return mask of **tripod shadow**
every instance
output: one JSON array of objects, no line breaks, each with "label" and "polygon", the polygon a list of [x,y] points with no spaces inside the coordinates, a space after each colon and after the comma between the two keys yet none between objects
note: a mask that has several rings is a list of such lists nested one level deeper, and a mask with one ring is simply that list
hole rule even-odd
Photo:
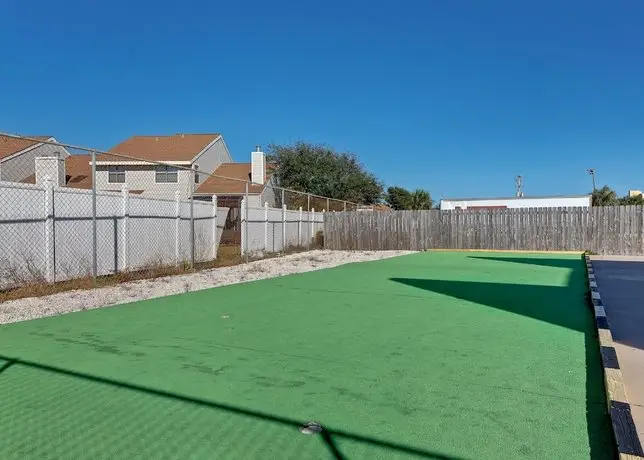
[{"label": "tripod shadow", "polygon": [[[303,421],[288,418],[235,406],[171,392],[83,373],[35,362],[0,355],[0,359],[6,362],[0,366],[0,373],[8,374],[10,370],[26,369],[92,383],[125,390],[143,395],[147,395],[166,400],[183,403],[242,417],[260,422],[262,421],[293,429],[295,436],[304,436],[296,431],[304,425]],[[442,460],[462,460],[457,457],[358,434],[334,429],[330,427],[325,427],[317,435],[322,442],[331,458],[338,460],[345,460],[349,458],[340,449],[337,440],[344,440],[354,443],[363,444],[376,449],[387,458],[397,454],[396,458],[416,458]],[[238,449],[245,447],[253,451],[264,450],[256,445],[244,446],[234,445]],[[77,436],[83,436],[80,431]],[[1,384],[4,374],[0,378]]]}]

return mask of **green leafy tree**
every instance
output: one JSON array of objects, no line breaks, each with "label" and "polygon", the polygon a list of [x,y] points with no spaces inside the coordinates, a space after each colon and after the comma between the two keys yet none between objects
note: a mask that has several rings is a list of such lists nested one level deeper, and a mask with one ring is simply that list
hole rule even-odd
[{"label": "green leafy tree", "polygon": [[432,205],[432,200],[430,194],[426,190],[418,189],[411,193],[411,204],[409,209],[414,210],[427,210],[431,209]]},{"label": "green leafy tree", "polygon": [[642,195],[637,195],[635,196],[626,196],[619,199],[619,205],[636,205],[643,206],[644,204],[644,196]]},{"label": "green leafy tree", "polygon": [[615,191],[606,185],[601,188],[596,190],[592,194],[592,206],[614,206],[619,204],[619,200]]},{"label": "green leafy tree", "polygon": [[385,201],[392,209],[397,210],[403,210],[410,209],[412,198],[412,194],[406,189],[402,187],[396,186],[388,187],[385,196]]},{"label": "green leafy tree", "polygon": [[388,188],[385,196],[385,200],[389,206],[395,210],[424,210],[431,209],[432,205],[432,200],[429,192],[421,189],[418,189],[412,192],[402,187],[396,186]]},{"label": "green leafy tree", "polygon": [[383,185],[373,174],[367,171],[354,154],[343,152],[338,152],[327,146],[302,142],[298,142],[292,145],[270,145],[267,154],[267,160],[277,165],[275,176],[279,186],[335,199],[365,204],[371,204],[379,202],[383,193]]}]

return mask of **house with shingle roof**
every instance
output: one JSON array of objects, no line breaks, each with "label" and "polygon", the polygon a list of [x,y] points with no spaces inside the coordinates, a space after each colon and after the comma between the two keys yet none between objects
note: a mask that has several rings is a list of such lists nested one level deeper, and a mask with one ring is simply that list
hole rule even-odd
[{"label": "house with shingle roof", "polygon": [[[187,198],[207,178],[207,174],[216,170],[221,164],[233,161],[221,134],[179,134],[167,136],[132,136],[109,150],[108,153],[96,155],[96,176],[97,188],[103,190],[121,189],[124,185],[131,190],[141,190],[144,195],[152,195],[158,197],[175,198],[177,190],[182,198]],[[195,169],[195,173],[189,169]]]},{"label": "house with shingle roof", "polygon": [[24,182],[26,179],[35,174],[36,158],[41,157],[52,157],[57,156],[62,159],[66,158],[71,154],[62,146],[56,145],[57,141],[53,136],[23,136],[29,139],[17,138],[4,135],[0,135],[0,181],[13,182]]},{"label": "house with shingle roof", "polygon": [[[38,157],[36,160],[36,172],[20,182],[32,184],[41,183],[44,175],[50,176],[50,179],[55,182],[57,177],[60,177],[60,181],[54,185],[85,189],[92,189],[91,172],[91,155],[69,155],[63,160],[56,157]],[[58,168],[62,168],[60,174],[58,172]],[[41,166],[44,162],[45,168]],[[62,164],[56,164],[62,161]]]},{"label": "house with shingle roof", "polygon": [[210,200],[216,194],[218,206],[229,208],[221,240],[222,244],[239,244],[241,240],[241,201],[248,195],[248,206],[257,208],[262,206],[266,203],[274,208],[277,204],[274,172],[277,166],[266,162],[266,157],[259,149],[251,154],[251,161],[247,163],[223,163],[195,190],[195,199]]},{"label": "house with shingle roof", "polygon": [[[168,136],[132,136],[104,153],[96,155],[96,181],[98,190],[119,191],[125,187],[132,193],[175,199],[177,190],[183,200],[194,193],[195,198],[201,200],[211,200],[213,195],[217,195],[221,206],[239,208],[241,200],[246,194],[245,182],[249,182],[249,206],[260,206],[267,202],[274,207],[276,202],[273,190],[270,186],[275,165],[266,164],[264,152],[252,152],[250,163],[234,163],[221,134],[176,134]],[[92,189],[91,164],[91,155],[71,155],[64,149],[65,154],[55,155],[44,151],[32,158],[31,174],[19,181],[26,183],[40,183],[48,176],[56,185],[85,189]]]},{"label": "house with shingle roof", "polygon": [[[253,160],[249,163],[225,163],[221,165],[195,191],[195,197],[199,200],[216,194],[220,206],[235,208],[240,207],[241,200],[246,196],[246,185],[248,181],[248,198],[250,207],[261,207],[266,201],[271,206],[275,206],[275,198],[272,186],[273,173],[276,165],[265,163],[265,159],[255,157],[255,168],[253,168]],[[256,164],[262,162],[262,167]],[[255,169],[255,177],[252,176]]]}]

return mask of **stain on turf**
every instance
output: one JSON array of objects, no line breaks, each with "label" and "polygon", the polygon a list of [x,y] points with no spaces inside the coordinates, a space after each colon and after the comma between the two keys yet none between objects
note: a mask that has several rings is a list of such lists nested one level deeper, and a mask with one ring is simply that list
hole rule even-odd
[{"label": "stain on turf", "polygon": [[331,387],[331,389],[341,396],[344,396],[353,399],[371,403],[382,407],[391,408],[405,416],[409,416],[414,414],[417,410],[413,408],[403,405],[395,403],[387,402],[377,401],[370,399],[367,395],[357,392],[341,387]]},{"label": "stain on turf", "polygon": [[409,407],[403,406],[393,406],[394,409],[403,415],[408,416],[413,415],[416,411],[416,410]]},{"label": "stain on turf", "polygon": [[87,346],[96,351],[101,353],[105,353],[117,355],[128,355],[128,353],[121,351],[118,347],[111,345],[107,345],[70,339],[58,338],[54,340],[58,342]]},{"label": "stain on turf", "polygon": [[310,371],[307,369],[296,369],[296,372],[303,375],[307,382],[311,382],[324,383],[327,381],[323,379],[313,375],[310,375]]},{"label": "stain on turf", "polygon": [[43,332],[31,332],[30,335],[44,337],[53,337],[54,335],[53,333]]},{"label": "stain on turf", "polygon": [[60,343],[86,346],[100,353],[104,353],[116,355],[141,357],[146,356],[145,353],[137,352],[124,351],[113,345],[99,340],[81,340],[62,337],[58,337],[53,339]]},{"label": "stain on turf", "polygon": [[253,378],[257,384],[263,387],[293,388],[304,386],[307,382],[296,380],[287,380],[274,377],[263,376],[259,375],[255,375]]},{"label": "stain on turf", "polygon": [[337,393],[342,396],[348,396],[355,399],[366,401],[371,401],[367,396],[361,393],[355,392],[342,387],[331,387],[331,389]]},{"label": "stain on turf", "polygon": [[542,384],[541,387],[543,389],[551,391],[556,391],[557,389],[555,386],[550,383],[544,383],[546,384]]},{"label": "stain on turf", "polygon": [[194,370],[201,373],[205,374],[218,376],[226,370],[232,366],[225,365],[218,368],[212,368],[208,366],[202,364],[194,363],[186,363],[181,366],[182,369],[189,370]]}]

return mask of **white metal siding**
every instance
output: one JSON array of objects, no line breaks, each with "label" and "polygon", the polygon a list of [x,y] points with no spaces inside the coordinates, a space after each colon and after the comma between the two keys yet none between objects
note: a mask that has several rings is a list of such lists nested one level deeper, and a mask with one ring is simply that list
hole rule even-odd
[{"label": "white metal siding", "polygon": [[508,208],[537,208],[560,207],[587,207],[591,206],[591,196],[569,197],[552,197],[532,198],[526,197],[518,199],[500,199],[478,200],[441,200],[441,210],[453,210],[457,208],[465,209],[473,207],[490,207],[505,206]]}]

